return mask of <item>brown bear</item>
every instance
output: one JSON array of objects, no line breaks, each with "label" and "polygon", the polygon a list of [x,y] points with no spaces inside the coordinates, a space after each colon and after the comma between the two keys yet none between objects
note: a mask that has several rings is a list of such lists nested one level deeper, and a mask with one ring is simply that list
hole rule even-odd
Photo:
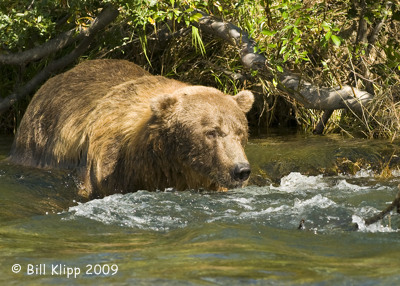
[{"label": "brown bear", "polygon": [[202,86],[194,86],[160,76],[154,76],[131,62],[120,60],[93,60],[83,62],[72,69],[48,80],[36,93],[26,111],[15,138],[10,157],[11,161],[20,164],[45,168],[57,167],[76,170],[78,178],[82,181],[79,193],[83,196],[89,198],[101,197],[115,193],[122,193],[140,190],[163,190],[167,188],[174,188],[178,190],[196,189],[222,190],[244,186],[249,178],[250,167],[243,149],[248,137],[248,129],[245,114],[252,106],[254,98],[250,91],[241,91],[235,96],[227,95],[214,88]]}]

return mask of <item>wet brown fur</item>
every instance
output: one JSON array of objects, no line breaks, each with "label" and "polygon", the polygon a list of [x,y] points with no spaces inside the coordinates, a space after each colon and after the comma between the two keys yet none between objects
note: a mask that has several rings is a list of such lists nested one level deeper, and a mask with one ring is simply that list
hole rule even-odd
[{"label": "wet brown fur", "polygon": [[34,96],[22,120],[13,145],[10,160],[20,164],[45,168],[57,167],[77,170],[82,183],[80,194],[88,198],[101,197],[118,192],[129,192],[141,189],[153,190],[171,187],[181,190],[193,188],[219,189],[240,186],[245,183],[232,181],[230,172],[234,163],[247,161],[243,147],[247,140],[247,123],[245,115],[253,103],[253,95],[245,90],[234,97],[224,94],[216,89],[200,86],[193,86],[174,80],[152,75],[134,64],[124,60],[95,60],[83,62],[74,68],[47,81]]}]

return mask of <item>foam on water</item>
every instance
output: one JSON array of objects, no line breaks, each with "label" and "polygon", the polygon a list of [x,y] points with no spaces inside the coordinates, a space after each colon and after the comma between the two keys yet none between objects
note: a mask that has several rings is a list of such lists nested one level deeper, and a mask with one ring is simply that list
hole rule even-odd
[{"label": "foam on water", "polygon": [[294,208],[300,211],[301,210],[303,210],[305,208],[317,206],[320,208],[326,208],[333,205],[336,205],[336,203],[329,199],[325,197],[324,197],[320,194],[317,195],[310,199],[306,200],[303,201],[299,199],[295,199]]},{"label": "foam on water", "polygon": [[[282,183],[279,187],[273,186],[258,187],[252,186],[223,193],[204,193],[192,191],[178,192],[174,191],[160,192],[153,192],[142,191],[123,195],[118,194],[80,204],[70,208],[65,219],[73,219],[86,218],[104,223],[155,231],[168,231],[179,228],[216,222],[221,223],[255,225],[266,225],[279,228],[296,229],[300,221],[305,219],[307,228],[320,231],[347,229],[351,223],[357,223],[361,232],[389,232],[398,230],[377,225],[365,226],[362,218],[366,218],[378,212],[380,208],[373,207],[374,201],[368,199],[370,193],[374,194],[383,190],[393,192],[393,187],[380,185],[366,186],[360,186],[355,182],[349,183],[346,178],[340,177],[334,179],[321,176],[306,176],[299,173],[292,173],[282,179]],[[352,197],[356,198],[355,203],[349,203]],[[359,196],[365,196],[365,200],[360,201]]]},{"label": "foam on water", "polygon": [[282,178],[281,181],[279,188],[281,191],[290,192],[298,192],[299,190],[308,189],[322,189],[327,187],[327,185],[324,180],[322,175],[314,176],[310,176],[302,175],[301,173],[297,172],[293,172],[288,175]]},{"label": "foam on water", "polygon": [[[123,195],[119,194],[108,196],[102,199],[97,199],[69,208],[69,211],[72,215],[67,219],[73,219],[79,217],[87,218],[109,224],[113,224],[142,229],[147,229],[159,231],[168,230],[172,227],[183,227],[187,224],[183,217],[172,217],[169,213],[181,212],[181,207],[173,202],[167,201],[163,201],[156,205],[153,204],[154,197],[152,193],[140,191],[140,192]],[[161,208],[164,211],[160,212]]]},{"label": "foam on water", "polygon": [[355,175],[354,176],[354,177],[359,178],[367,178],[372,177],[376,174],[375,173],[372,169],[359,169],[361,170],[357,171]]}]

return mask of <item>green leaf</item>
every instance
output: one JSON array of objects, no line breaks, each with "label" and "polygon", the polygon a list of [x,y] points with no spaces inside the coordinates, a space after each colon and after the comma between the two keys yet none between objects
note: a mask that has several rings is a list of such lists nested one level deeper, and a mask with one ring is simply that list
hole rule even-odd
[{"label": "green leaf", "polygon": [[[279,65],[276,66],[276,67],[279,72],[283,72],[283,68]],[[276,86],[276,85],[275,84],[275,86]]]},{"label": "green leaf", "polygon": [[330,41],[329,40],[332,36],[332,32],[330,31],[326,33],[325,36],[326,41]]},{"label": "green leaf", "polygon": [[332,42],[337,46],[340,46],[341,44],[341,38],[335,35],[332,35],[331,38]]},{"label": "green leaf", "polygon": [[199,31],[197,27],[192,26],[192,44],[195,48],[197,50],[195,51],[200,50],[201,54],[204,55],[205,55],[206,52],[204,44],[199,33]]},{"label": "green leaf", "polygon": [[155,25],[155,20],[153,18],[149,17],[148,18],[148,22],[153,25]]},{"label": "green leaf", "polygon": [[290,53],[288,52],[286,53],[285,53],[283,58],[284,62],[286,62],[290,56]]},{"label": "green leaf", "polygon": [[201,17],[202,19],[203,15],[201,13],[197,13],[195,14],[190,16],[190,20],[191,22],[195,21],[193,22],[198,22]]},{"label": "green leaf", "polygon": [[329,32],[331,29],[330,24],[326,23],[328,22],[323,22],[322,25],[321,25],[325,32]]},{"label": "green leaf", "polygon": [[276,33],[276,31],[272,31],[266,30],[265,29],[260,32],[264,35],[270,36],[274,36]]}]

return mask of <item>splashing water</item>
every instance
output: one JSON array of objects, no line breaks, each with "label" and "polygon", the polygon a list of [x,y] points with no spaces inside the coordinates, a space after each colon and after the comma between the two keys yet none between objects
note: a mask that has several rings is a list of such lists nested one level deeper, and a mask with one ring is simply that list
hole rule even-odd
[{"label": "splashing water", "polygon": [[320,232],[349,230],[355,222],[359,227],[359,231],[366,232],[392,232],[397,231],[397,217],[395,217],[391,226],[364,226],[363,219],[379,211],[374,205],[369,205],[377,202],[369,200],[368,196],[372,195],[378,191],[392,193],[391,188],[377,184],[370,186],[356,185],[357,181],[349,183],[347,178],[326,179],[322,176],[305,176],[298,173],[292,173],[283,178],[280,186],[256,187],[252,186],[244,189],[233,190],[226,193],[189,192],[177,192],[173,191],[152,193],[145,191],[141,191],[124,195],[118,194],[70,207],[64,219],[73,220],[82,217],[108,224],[118,225],[133,228],[163,232],[195,225],[199,225],[216,222],[238,224],[263,225],[286,229],[295,229],[304,218],[306,229]]}]

